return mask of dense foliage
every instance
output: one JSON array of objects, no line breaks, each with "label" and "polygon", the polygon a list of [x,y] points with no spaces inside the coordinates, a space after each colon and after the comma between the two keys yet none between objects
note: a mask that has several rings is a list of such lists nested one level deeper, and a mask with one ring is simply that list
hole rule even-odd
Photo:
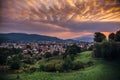
[{"label": "dense foliage", "polygon": [[110,39],[108,40],[115,40],[115,35],[116,34],[113,33],[109,34],[108,38]]},{"label": "dense foliage", "polygon": [[120,29],[118,32],[117,30],[115,37],[115,41],[120,42]]},{"label": "dense foliage", "polygon": [[[55,62],[57,61],[51,61],[53,62],[50,61],[45,63],[41,65],[40,66],[40,70],[43,71],[53,72],[57,71],[62,72],[64,71],[65,72],[73,70],[77,70],[83,68],[84,68],[84,66],[85,64],[79,61],[74,61],[74,57],[79,53],[81,52],[81,48],[76,45],[71,45],[73,46],[68,46],[65,53],[61,55],[58,56],[60,57],[61,56],[63,57],[59,60],[61,61]],[[45,57],[45,58],[49,58],[50,56],[49,57]],[[49,53],[45,54],[45,55],[49,55],[47,54]]]},{"label": "dense foliage", "polygon": [[97,57],[103,58],[109,60],[114,60],[120,58],[120,43],[113,42],[107,41],[105,41],[101,43],[96,43],[94,46],[94,56]]},{"label": "dense foliage", "polygon": [[6,64],[7,57],[9,56],[18,54],[22,52],[22,50],[21,49],[9,48],[0,48],[0,65],[2,65]]},{"label": "dense foliage", "polygon": [[115,60],[120,58],[120,31],[117,31],[116,34],[112,33],[108,36],[109,40],[105,40],[101,42],[98,42],[94,44],[94,51],[93,56],[96,57],[103,58],[107,60]]},{"label": "dense foliage", "polygon": [[106,39],[106,36],[103,34],[99,32],[96,32],[94,35],[94,41],[97,42],[101,42]]}]

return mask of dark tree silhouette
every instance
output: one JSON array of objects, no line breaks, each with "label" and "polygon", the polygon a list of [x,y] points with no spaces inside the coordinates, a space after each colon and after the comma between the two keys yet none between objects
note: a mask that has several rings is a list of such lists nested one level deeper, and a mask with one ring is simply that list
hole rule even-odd
[{"label": "dark tree silhouette", "polygon": [[116,41],[120,42],[120,29],[118,32],[117,30],[115,37],[115,41]]},{"label": "dark tree silhouette", "polygon": [[110,39],[108,40],[115,40],[115,35],[116,34],[113,33],[109,34],[108,38]]},{"label": "dark tree silhouette", "polygon": [[97,42],[101,42],[106,39],[106,36],[103,34],[99,32],[96,32],[94,35],[94,41]]}]

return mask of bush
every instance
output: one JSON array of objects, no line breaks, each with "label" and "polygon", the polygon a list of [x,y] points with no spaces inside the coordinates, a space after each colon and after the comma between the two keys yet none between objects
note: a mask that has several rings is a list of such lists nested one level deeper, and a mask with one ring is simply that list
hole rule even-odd
[{"label": "bush", "polygon": [[43,58],[50,58],[52,56],[50,52],[46,52],[43,56],[45,57]]},{"label": "bush", "polygon": [[67,59],[64,61],[60,60],[62,61],[50,61],[46,63],[41,64],[39,70],[40,68],[40,72],[41,71],[53,72],[60,71],[58,72],[68,71],[72,70],[74,66],[73,62],[69,59]]},{"label": "bush", "polygon": [[45,66],[45,71],[52,72],[56,71],[55,67],[55,63],[47,63]]},{"label": "bush", "polygon": [[91,61],[89,61],[89,63],[88,61],[86,65],[88,66],[92,66],[94,63]]},{"label": "bush", "polygon": [[84,65],[85,65],[83,62],[79,61],[74,61],[73,66],[74,64],[73,70],[84,69]]},{"label": "bush", "polygon": [[20,68],[21,62],[17,55],[13,55],[10,60],[9,58],[8,61],[10,63],[6,63],[10,66],[11,69],[15,70]]},{"label": "bush", "polygon": [[63,62],[60,63],[55,65],[56,72],[57,71],[61,72],[64,71],[63,64]]},{"label": "bush", "polygon": [[20,68],[20,63],[19,63],[15,61],[16,62],[13,62],[10,66],[11,69],[15,70]]},{"label": "bush", "polygon": [[35,72],[36,70],[37,72],[37,68],[33,67],[31,67],[30,70],[31,73]]},{"label": "bush", "polygon": [[54,72],[56,71],[55,66],[56,63],[51,61],[52,62],[48,62],[40,65],[40,71],[41,71]]},{"label": "bush", "polygon": [[23,62],[27,64],[34,64],[35,62],[35,60],[31,58],[26,58],[28,59],[24,59]]},{"label": "bush", "polygon": [[64,59],[64,63],[63,66],[64,70],[69,70],[73,68],[73,62],[70,55],[66,55],[68,56]]},{"label": "bush", "polygon": [[100,57],[102,56],[101,51],[101,44],[97,43],[95,45],[94,43],[93,53],[93,57],[101,58]]}]

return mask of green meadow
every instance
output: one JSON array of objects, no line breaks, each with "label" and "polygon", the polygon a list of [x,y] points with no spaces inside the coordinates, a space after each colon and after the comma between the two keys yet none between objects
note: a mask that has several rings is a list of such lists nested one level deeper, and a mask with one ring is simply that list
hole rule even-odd
[{"label": "green meadow", "polygon": [[[61,72],[63,73],[57,72],[42,72],[26,73],[12,74],[8,73],[10,74],[1,74],[0,77],[6,77],[6,80],[120,80],[120,63],[115,61],[109,62],[110,61],[105,61],[101,59],[96,58],[92,58],[91,54],[93,53],[90,51],[85,51],[87,52],[83,52],[79,54],[74,58],[77,60],[81,60],[79,61],[86,62],[91,61],[95,64],[91,66],[86,68],[75,71],[67,72]],[[17,79],[17,75],[19,75],[19,79]]]}]

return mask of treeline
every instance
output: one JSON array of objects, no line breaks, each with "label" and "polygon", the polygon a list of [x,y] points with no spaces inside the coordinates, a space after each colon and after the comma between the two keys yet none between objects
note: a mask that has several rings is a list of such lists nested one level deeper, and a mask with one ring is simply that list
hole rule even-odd
[{"label": "treeline", "polygon": [[117,58],[117,61],[120,57],[120,30],[115,33],[113,33],[109,34],[108,39],[109,40],[107,40],[105,35],[99,32],[95,33],[94,40],[95,42],[93,52],[93,56],[98,58],[102,58],[106,60],[116,60]]},{"label": "treeline", "polygon": [[[72,46],[68,46],[65,52],[66,53],[58,54],[60,52],[57,52],[57,51],[52,54],[50,52],[46,52],[44,55],[36,54],[31,54],[33,55],[29,54],[30,55],[26,54],[23,54],[21,49],[9,48],[0,48],[0,63],[1,67],[0,68],[0,72],[18,71],[16,70],[20,71],[17,73],[26,72],[31,72],[29,73],[37,71],[56,72],[69,72],[73,70],[84,69],[84,68],[92,65],[93,63],[94,62],[90,62],[84,63],[80,61],[75,59],[76,56],[81,52],[82,52],[82,51],[81,47],[79,47],[76,45],[70,45]],[[38,67],[36,66],[30,66],[32,65],[36,65],[36,64],[40,65]]]},{"label": "treeline", "polygon": [[5,65],[7,61],[8,56],[16,55],[22,52],[22,50],[21,49],[9,48],[0,48],[0,65]]}]

